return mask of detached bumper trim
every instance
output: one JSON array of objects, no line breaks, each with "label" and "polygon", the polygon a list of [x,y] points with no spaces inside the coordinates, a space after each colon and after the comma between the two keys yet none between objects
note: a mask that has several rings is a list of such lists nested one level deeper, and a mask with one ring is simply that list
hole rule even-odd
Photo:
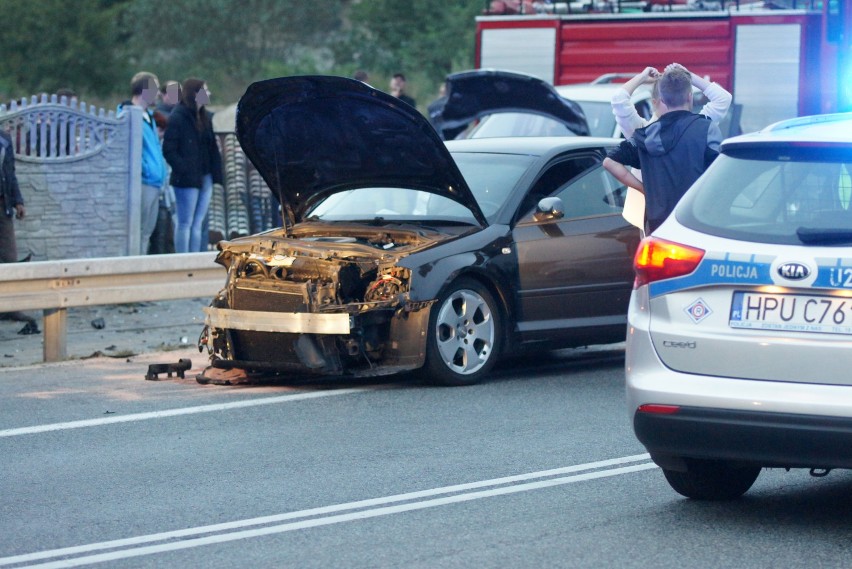
[{"label": "detached bumper trim", "polygon": [[326,334],[339,335],[348,335],[351,331],[351,318],[349,314],[341,313],[326,314],[308,313],[290,313],[225,309],[205,306],[204,311],[206,313],[205,324],[212,328],[265,332]]}]

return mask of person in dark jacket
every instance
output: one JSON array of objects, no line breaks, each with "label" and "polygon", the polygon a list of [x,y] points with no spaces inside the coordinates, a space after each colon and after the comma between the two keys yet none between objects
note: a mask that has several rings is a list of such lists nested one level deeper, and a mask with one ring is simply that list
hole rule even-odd
[{"label": "person in dark jacket", "polygon": [[180,101],[181,93],[180,91],[181,87],[179,82],[174,80],[169,80],[160,86],[160,100],[156,106],[156,110],[163,114],[166,118],[170,115],[174,108]]},{"label": "person in dark jacket", "polygon": [[18,261],[13,218],[23,219],[26,214],[23,198],[21,194],[15,171],[14,152],[11,136],[4,131],[0,131],[0,184],[0,231],[0,262],[7,263]]},{"label": "person in dark jacket", "polygon": [[[158,212],[157,220],[148,245],[148,254],[166,254],[175,253],[174,239],[175,233],[174,215],[175,211],[174,201],[174,191],[166,179],[160,189]],[[166,115],[158,110],[152,114],[157,127],[158,135],[162,142],[168,122]]]},{"label": "person in dark jacket", "polygon": [[[16,241],[14,230],[14,219],[22,220],[27,215],[15,170],[14,146],[10,135],[4,131],[0,130],[0,263],[8,263],[19,262]],[[22,334],[32,334],[40,332],[35,319],[19,311],[0,313],[0,318],[26,322],[25,326],[17,333]]]},{"label": "person in dark jacket", "polygon": [[404,74],[400,73],[395,73],[390,80],[390,94],[416,109],[416,100],[405,93],[406,83],[406,78]]},{"label": "person in dark jacket", "polygon": [[176,200],[177,226],[175,234],[175,249],[177,253],[207,250],[208,239],[202,235],[202,225],[208,209],[214,183],[222,183],[222,160],[212,128],[212,115],[205,108],[210,99],[210,93],[205,82],[200,79],[190,78],[183,83],[181,100],[169,117],[163,143],[163,152],[168,163],[172,169],[170,181],[174,189]]},{"label": "person in dark jacket", "polygon": [[[659,120],[635,131],[632,137],[625,140],[605,158],[603,165],[614,177],[627,186],[635,188],[646,196],[646,233],[654,231],[668,216],[683,195],[718,155],[722,136],[718,126],[706,116],[692,112],[692,78],[690,72],[678,64],[667,67],[659,81],[660,96],[663,106]],[[642,182],[631,173],[627,166],[642,169]]]}]

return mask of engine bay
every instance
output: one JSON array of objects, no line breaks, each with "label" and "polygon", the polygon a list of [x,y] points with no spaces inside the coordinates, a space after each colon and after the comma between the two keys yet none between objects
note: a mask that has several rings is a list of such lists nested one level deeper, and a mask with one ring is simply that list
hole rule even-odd
[{"label": "engine bay", "polygon": [[[279,230],[253,237],[221,242],[217,261],[228,269],[228,285],[224,291],[230,307],[241,310],[238,289],[261,290],[281,294],[269,296],[269,306],[248,309],[311,312],[334,310],[363,311],[377,304],[398,304],[399,296],[409,291],[409,270],[396,266],[400,258],[449,237],[440,233],[405,230],[389,231],[363,228],[334,233],[312,227],[303,227],[286,236]],[[298,302],[294,302],[293,294],[300,297]]]}]

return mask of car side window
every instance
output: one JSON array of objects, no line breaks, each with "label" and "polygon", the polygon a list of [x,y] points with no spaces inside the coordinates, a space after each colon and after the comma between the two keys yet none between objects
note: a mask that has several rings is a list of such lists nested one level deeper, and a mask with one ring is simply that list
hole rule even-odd
[{"label": "car side window", "polygon": [[588,171],[561,187],[554,195],[562,200],[564,209],[564,219],[570,219],[602,215],[620,214],[623,209],[627,188],[606,171],[602,166],[598,166]]},{"label": "car side window", "polygon": [[602,157],[596,154],[585,154],[556,162],[547,168],[532,187],[519,211],[527,218],[540,199],[554,195],[568,182],[576,178],[591,168],[600,165]]}]

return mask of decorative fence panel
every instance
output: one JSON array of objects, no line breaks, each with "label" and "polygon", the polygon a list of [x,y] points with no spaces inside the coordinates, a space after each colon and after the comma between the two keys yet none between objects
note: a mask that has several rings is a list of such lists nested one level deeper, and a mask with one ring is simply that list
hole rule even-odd
[{"label": "decorative fence panel", "polygon": [[[141,143],[142,111],[130,105],[122,115],[62,97],[43,95],[0,106],[0,127],[11,135],[15,150],[17,176],[27,208],[27,218],[15,222],[20,257],[32,254],[33,261],[108,257],[144,254],[147,249],[140,244]],[[259,232],[282,225],[277,202],[260,176],[245,156],[233,132],[218,132],[217,137],[223,156],[225,186],[215,186],[209,214],[209,243]]]},{"label": "decorative fence panel", "polygon": [[23,256],[31,252],[34,260],[48,260],[136,255],[140,253],[139,205],[141,162],[141,110],[134,107],[117,117],[113,111],[98,110],[76,100],[44,95],[0,106],[0,127],[11,135],[15,150],[17,176],[27,208],[26,219],[15,222],[19,253]]}]

